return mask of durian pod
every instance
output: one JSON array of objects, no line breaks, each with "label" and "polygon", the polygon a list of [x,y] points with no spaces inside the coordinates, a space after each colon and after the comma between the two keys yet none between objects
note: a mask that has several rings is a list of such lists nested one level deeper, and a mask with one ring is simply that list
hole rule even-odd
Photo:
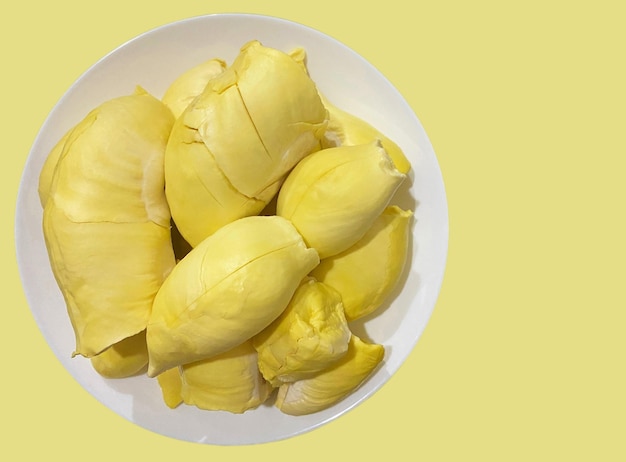
[{"label": "durian pod", "polygon": [[222,60],[218,58],[214,58],[199,64],[189,69],[176,78],[170,85],[165,92],[162,98],[163,103],[170,108],[175,118],[178,118],[195,97],[201,93],[209,81],[214,77],[222,73],[226,67],[226,63]]},{"label": "durian pod", "polygon": [[[212,91],[217,94],[233,94],[234,98],[226,97],[203,121],[200,132],[219,165],[234,186],[244,194],[254,197],[280,179],[301,159],[316,149],[327,125],[327,113],[318,94],[316,86],[299,63],[286,53],[263,45],[257,41],[251,41],[243,47],[229,70],[229,74],[221,83],[216,78]],[[240,108],[230,103],[241,104],[246,115],[239,114]],[[256,140],[250,144],[244,140],[248,136]],[[240,121],[247,118],[249,122],[244,123]],[[239,121],[241,126],[234,125]]]},{"label": "durian pod", "polygon": [[268,399],[273,389],[260,373],[257,364],[257,353],[249,340],[233,349],[208,359],[185,365],[179,368],[181,375],[181,396],[184,404],[193,405],[204,410],[217,410],[240,414],[257,407]]},{"label": "durian pod", "polygon": [[243,195],[234,188],[220,169],[196,130],[188,126],[187,111],[176,120],[169,140],[165,158],[166,194],[176,226],[183,238],[193,247],[225,225],[240,218],[259,214],[277,192],[279,184],[271,185],[269,189],[257,198],[253,198]]},{"label": "durian pod", "polygon": [[104,103],[87,115],[71,132],[64,144],[55,167],[43,213],[43,230],[53,272],[66,302],[69,315],[76,337],[76,353],[91,358],[110,346],[145,329],[155,295],[167,275],[175,264],[170,237],[170,216],[164,193],[163,158],[165,147],[174,118],[164,104],[139,88],[134,95],[119,97]]},{"label": "durian pod", "polygon": [[411,165],[401,148],[394,142],[373,126],[362,119],[335,106],[326,98],[322,95],[320,95],[325,106],[329,114],[329,120],[327,129],[324,137],[321,141],[322,148],[326,148],[340,146],[351,146],[363,144],[371,142],[379,139],[382,145],[393,161],[396,167],[400,172],[405,174],[409,172]]},{"label": "durian pod", "polygon": [[253,338],[253,344],[258,353],[259,368],[265,378],[276,388],[281,384],[307,378],[326,368],[343,356],[347,351],[351,333],[348,327],[339,293],[330,287],[308,276],[298,288],[286,309],[275,321]]},{"label": "durian pod", "polygon": [[148,376],[154,377],[172,367],[208,358],[229,350],[249,339],[266,327],[283,312],[301,281],[319,262],[318,252],[307,247],[299,234],[289,221],[277,216],[254,216],[239,219],[221,228],[195,248],[180,261],[162,285],[155,299],[147,331],[149,358]]},{"label": "durian pod", "polygon": [[356,336],[352,335],[349,344],[348,352],[335,364],[311,378],[283,385],[279,388],[275,405],[284,413],[292,415],[305,415],[321,411],[333,405],[357,389],[377,367],[384,357],[384,349],[382,345],[366,343]]},{"label": "durian pod", "polygon": [[316,86],[299,64],[287,54],[253,41],[244,46],[232,65],[219,75],[209,81],[202,93],[182,113],[173,130],[166,154],[166,192],[174,220],[187,241],[194,246],[225,224],[238,218],[258,214],[277,192],[286,174],[301,159],[318,148],[326,126],[326,111],[317,92]]},{"label": "durian pod", "polygon": [[180,367],[174,367],[159,374],[156,378],[162,393],[163,400],[168,407],[173,409],[179,406],[183,402],[181,394],[182,386],[182,379],[180,369]]},{"label": "durian pod", "polygon": [[367,315],[379,308],[396,286],[406,262],[409,242],[409,227],[412,215],[411,211],[405,211],[396,206],[391,206],[386,208],[360,240],[345,251],[325,259],[311,272],[312,276],[337,290],[341,295],[347,320],[352,321]]},{"label": "durian pod", "polygon": [[379,142],[375,141],[364,145],[338,147],[321,150],[306,157],[294,168],[285,181],[279,193],[277,201],[277,214],[286,218],[294,224],[309,246],[315,248],[322,259],[332,256],[344,251],[361,239],[387,205],[406,175],[399,172]]},{"label": "durian pod", "polygon": [[95,356],[91,358],[92,367],[101,375],[108,378],[123,378],[135,375],[142,371],[147,366],[148,358],[145,330],[137,334],[126,338],[117,343]]}]

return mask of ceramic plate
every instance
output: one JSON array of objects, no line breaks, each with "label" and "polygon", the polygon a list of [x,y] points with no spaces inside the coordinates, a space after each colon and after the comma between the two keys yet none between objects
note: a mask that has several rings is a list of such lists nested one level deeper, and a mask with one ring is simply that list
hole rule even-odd
[{"label": "ceramic plate", "polygon": [[[41,331],[54,353],[73,377],[100,402],[125,418],[151,431],[182,440],[211,444],[236,445],[268,442],[288,438],[316,428],[342,415],[375,393],[396,372],[415,346],[433,311],[443,278],[448,243],[448,218],[445,191],[436,156],[424,130],[412,109],[394,87],[374,66],[350,49],[329,36],[303,25],[271,17],[241,14],[226,14],[197,17],[166,25],[139,36],[105,56],[77,80],[51,111],[32,147],[23,175],[18,196],[16,220],[16,239],[18,264],[29,305]],[[315,414],[297,417],[285,415],[269,403],[240,415],[205,411],[184,404],[173,411],[165,405],[156,380],[141,376],[124,379],[104,379],[93,370],[89,361],[81,357],[72,358],[74,338],[61,294],[52,275],[42,233],[42,212],[37,193],[38,177],[46,155],[63,134],[96,106],[108,99],[131,93],[138,84],[159,98],[179,73],[207,59],[220,57],[231,63],[243,44],[253,39],[287,52],[296,47],[306,48],[310,76],[330,101],[368,121],[400,145],[413,165],[410,176],[394,199],[396,205],[414,210],[410,254],[400,285],[389,302],[375,314],[355,324],[352,329],[358,335],[385,346],[386,352],[383,364],[358,390],[331,408]]]}]

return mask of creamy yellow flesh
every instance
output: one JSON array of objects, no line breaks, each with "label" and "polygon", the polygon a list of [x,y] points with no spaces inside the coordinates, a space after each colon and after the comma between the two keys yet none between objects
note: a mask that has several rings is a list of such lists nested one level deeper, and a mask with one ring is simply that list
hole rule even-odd
[{"label": "creamy yellow flesh", "polygon": [[317,252],[307,247],[291,223],[279,216],[256,216],[242,218],[223,227],[196,247],[177,265],[161,287],[156,297],[147,331],[147,340],[150,358],[148,374],[153,377],[172,367],[204,359],[229,350],[256,335],[282,313],[303,277],[319,263]]},{"label": "creamy yellow flesh", "polygon": [[161,102],[139,89],[135,94],[107,101],[90,113],[71,131],[60,150],[49,181],[49,165],[44,168],[41,184],[49,184],[43,217],[43,230],[53,272],[65,299],[76,337],[76,354],[92,357],[112,345],[145,329],[155,294],[174,265],[170,234],[170,216],[164,193],[163,155],[173,120],[171,113]]}]

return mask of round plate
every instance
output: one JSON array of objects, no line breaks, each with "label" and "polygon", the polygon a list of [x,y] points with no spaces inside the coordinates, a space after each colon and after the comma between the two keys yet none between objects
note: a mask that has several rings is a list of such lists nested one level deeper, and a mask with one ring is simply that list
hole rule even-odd
[{"label": "round plate", "polygon": [[[395,373],[414,347],[433,311],[443,278],[448,242],[448,216],[444,186],[435,154],[423,128],[408,104],[387,79],[358,54],[329,36],[299,24],[271,17],[245,14],[221,14],[197,17],[169,24],[141,35],[108,54],[77,80],[51,111],[32,147],[23,175],[18,196],[16,220],[16,241],[18,262],[25,292],[34,317],[55,355],[78,382],[103,404],[125,418],[149,430],[178,439],[209,444],[230,445],[261,443],[284,439],[316,428],[340,416],[373,394]],[[392,203],[415,211],[410,253],[400,285],[389,302],[375,314],[351,326],[357,335],[385,346],[386,352],[383,364],[358,390],[329,409],[310,415],[294,417],[283,414],[269,403],[240,415],[223,412],[204,411],[184,404],[173,410],[164,404],[158,383],[144,375],[125,379],[106,379],[96,374],[87,358],[71,357],[75,339],[61,294],[52,275],[42,232],[42,212],[37,193],[38,177],[45,158],[53,146],[67,130],[77,123],[92,109],[108,99],[132,93],[137,84],[159,98],[179,73],[214,56],[232,62],[242,45],[255,39],[268,46],[287,51],[299,46],[306,49],[310,74],[322,93],[334,104],[365,119],[399,144],[414,167]]]}]

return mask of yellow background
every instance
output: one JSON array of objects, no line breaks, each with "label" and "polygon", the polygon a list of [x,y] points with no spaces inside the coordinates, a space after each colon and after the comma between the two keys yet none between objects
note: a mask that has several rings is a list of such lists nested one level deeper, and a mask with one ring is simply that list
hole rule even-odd
[{"label": "yellow background", "polygon": [[[314,461],[325,460],[506,461],[626,461],[626,360],[625,233],[626,11],[620,1],[388,1],[376,2],[325,0],[306,2],[108,0],[103,2],[58,0],[2,3],[0,16],[2,191],[2,318],[0,340],[2,375],[0,382],[2,437],[0,460],[17,460],[61,456],[69,460],[271,460]],[[391,381],[363,405],[318,430],[281,442],[243,447],[204,446],[159,436],[127,422],[100,404],[76,383],[50,352],[31,315],[20,286],[14,250],[14,210],[20,176],[31,145],[49,111],[74,80],[103,55],[142,32],[185,17],[218,12],[246,12],[268,14],[300,22],[339,39],[378,67],[406,98],[425,127],[438,156],[447,189],[450,217],[449,258],[441,295],[429,325],[414,351]]]}]

